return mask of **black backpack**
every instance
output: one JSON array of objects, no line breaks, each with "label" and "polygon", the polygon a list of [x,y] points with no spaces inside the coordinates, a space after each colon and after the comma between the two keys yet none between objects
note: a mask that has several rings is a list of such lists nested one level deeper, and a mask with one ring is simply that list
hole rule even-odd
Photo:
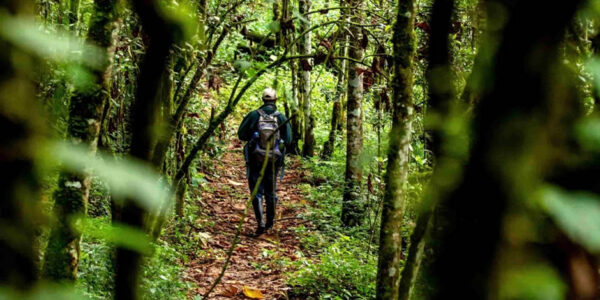
[{"label": "black backpack", "polygon": [[266,156],[267,158],[267,148],[269,149],[268,156],[269,161],[272,162],[278,161],[282,157],[282,153],[279,147],[280,135],[278,128],[278,117],[281,113],[277,111],[271,114],[265,113],[262,109],[258,109],[259,116],[258,127],[258,137],[255,143],[256,145],[252,153],[256,160],[263,163]]}]

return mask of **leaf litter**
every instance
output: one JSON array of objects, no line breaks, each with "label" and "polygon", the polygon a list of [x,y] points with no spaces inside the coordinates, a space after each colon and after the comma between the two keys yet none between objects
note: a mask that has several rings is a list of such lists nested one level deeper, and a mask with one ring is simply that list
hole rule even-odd
[{"label": "leaf litter", "polygon": [[[277,184],[279,200],[276,219],[284,219],[275,223],[275,229],[258,238],[251,237],[257,227],[251,207],[247,209],[248,213],[239,242],[232,256],[231,263],[221,281],[209,298],[214,299],[286,299],[286,293],[290,289],[287,285],[285,276],[294,270],[294,265],[277,263],[283,261],[295,261],[300,250],[299,240],[293,229],[299,226],[312,226],[297,216],[307,214],[306,210],[309,203],[302,197],[298,186],[305,181],[306,176],[300,169],[300,162],[292,158],[286,162],[285,178]],[[231,244],[246,201],[249,196],[244,159],[238,143],[233,143],[212,170],[216,173],[206,175],[209,188],[202,191],[196,190],[191,193],[201,193],[202,201],[208,204],[206,208],[200,210],[198,223],[213,222],[214,226],[207,226],[198,229],[211,238],[201,248],[214,255],[211,259],[198,255],[186,265],[187,269],[184,278],[198,286],[187,295],[191,298],[204,294],[217,277],[226,259],[226,251]]]}]

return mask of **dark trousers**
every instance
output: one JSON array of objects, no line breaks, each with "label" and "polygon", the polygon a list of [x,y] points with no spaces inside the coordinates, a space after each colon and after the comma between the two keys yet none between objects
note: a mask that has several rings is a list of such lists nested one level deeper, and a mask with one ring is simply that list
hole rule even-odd
[{"label": "dark trousers", "polygon": [[[257,223],[259,227],[272,227],[274,223],[275,211],[278,199],[276,195],[276,185],[277,175],[279,172],[279,166],[275,163],[269,163],[266,168],[264,176],[259,187],[257,195],[252,199],[252,203]],[[250,191],[252,193],[260,176],[260,172],[262,168],[262,162],[250,162],[249,174],[248,178]],[[263,217],[263,197],[266,201],[266,214],[267,220],[265,225]]]}]

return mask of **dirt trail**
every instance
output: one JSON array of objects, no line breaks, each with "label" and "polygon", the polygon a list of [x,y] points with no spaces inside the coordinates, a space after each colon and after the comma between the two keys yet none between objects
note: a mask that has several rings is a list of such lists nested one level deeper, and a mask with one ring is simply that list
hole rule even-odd
[{"label": "dirt trail", "polygon": [[[288,160],[283,181],[278,182],[279,203],[277,209],[277,219],[274,230],[258,238],[251,237],[257,227],[252,209],[248,207],[248,213],[238,245],[235,250],[228,268],[221,282],[211,294],[210,299],[249,299],[241,293],[244,286],[260,289],[266,299],[286,299],[286,294],[289,289],[285,282],[285,273],[292,270],[283,262],[298,260],[296,254],[299,249],[299,240],[293,229],[302,224],[310,226],[298,216],[306,211],[307,202],[303,200],[298,186],[305,176],[300,171],[300,163],[296,160]],[[203,295],[217,277],[221,270],[249,196],[241,145],[238,141],[229,146],[227,150],[215,167],[213,176],[207,175],[209,188],[202,192],[202,201],[208,205],[202,208],[198,219],[201,231],[210,233],[211,237],[203,249],[210,253],[190,261],[187,265],[186,279],[194,282],[199,286],[190,295],[191,299],[197,295]],[[240,291],[234,296],[230,295],[234,288]],[[200,225],[213,222],[214,226]]]}]

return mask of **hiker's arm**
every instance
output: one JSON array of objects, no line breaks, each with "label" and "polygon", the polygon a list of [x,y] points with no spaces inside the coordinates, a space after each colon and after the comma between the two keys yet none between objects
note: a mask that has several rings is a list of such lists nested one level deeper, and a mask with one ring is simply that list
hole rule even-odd
[{"label": "hiker's arm", "polygon": [[249,112],[243,120],[238,130],[238,138],[243,141],[249,141],[252,137],[253,132],[252,131],[253,126],[254,128],[254,123],[255,121],[253,115],[254,112]]},{"label": "hiker's arm", "polygon": [[[292,139],[292,132],[290,122],[285,123],[285,128],[280,129],[280,134],[286,145],[287,146],[291,145]],[[279,121],[280,123],[278,124],[284,124],[287,120],[287,119],[284,115],[280,115],[281,117]]]}]

